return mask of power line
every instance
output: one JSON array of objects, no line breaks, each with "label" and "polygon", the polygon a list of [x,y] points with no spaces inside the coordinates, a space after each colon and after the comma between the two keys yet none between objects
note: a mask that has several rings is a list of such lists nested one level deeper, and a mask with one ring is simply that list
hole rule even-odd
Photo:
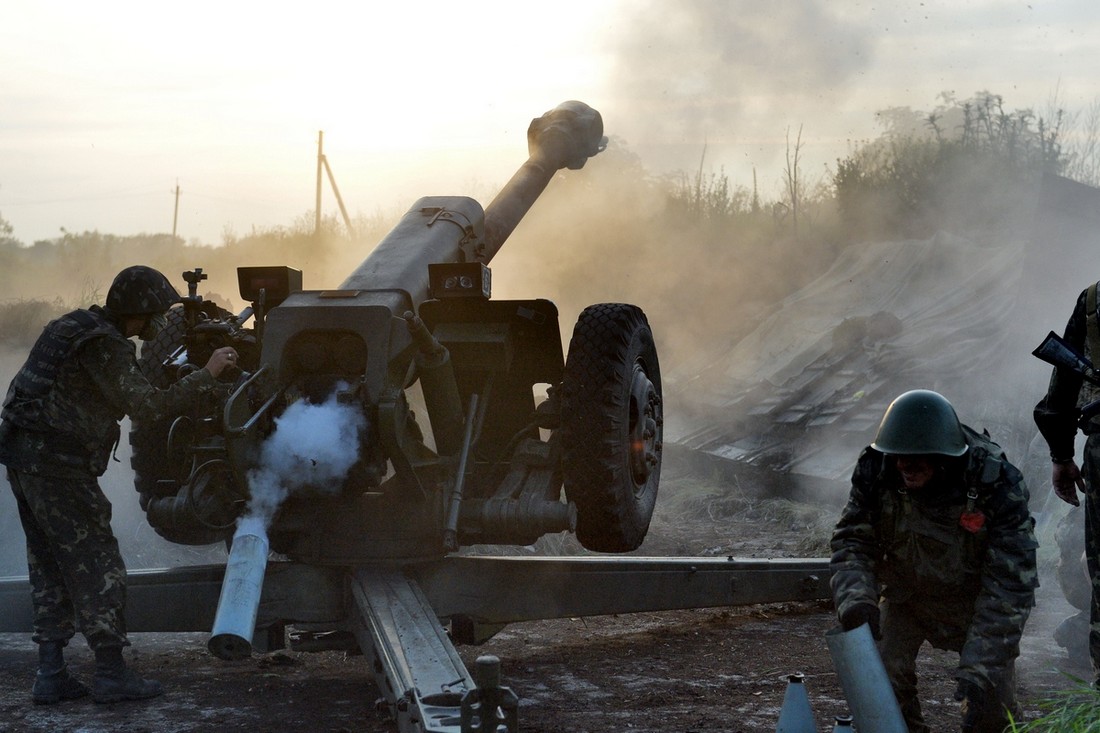
[{"label": "power line", "polygon": [[[44,199],[0,199],[0,207],[9,208],[24,206],[33,206],[113,200],[122,200],[165,195],[163,187],[159,185],[154,189],[134,189],[105,193]],[[215,188],[207,188],[211,193],[203,193],[202,187],[195,184],[189,184],[188,195],[193,198],[201,198],[224,203],[275,206],[283,206],[283,201],[270,198],[259,199],[255,198],[243,198]],[[174,195],[174,189],[168,192],[169,197]]]},{"label": "power line", "polygon": [[60,203],[67,203],[91,201],[116,200],[130,198],[146,197],[162,193],[163,189],[158,185],[155,189],[128,189],[119,191],[102,193],[91,195],[72,196],[47,199],[40,199],[22,200],[16,199],[6,200],[0,199],[0,206],[8,207],[50,205]]}]

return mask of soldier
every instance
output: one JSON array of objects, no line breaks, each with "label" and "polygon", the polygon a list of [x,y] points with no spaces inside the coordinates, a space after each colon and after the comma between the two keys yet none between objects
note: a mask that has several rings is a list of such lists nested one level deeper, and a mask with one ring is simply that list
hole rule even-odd
[{"label": "soldier", "polygon": [[[1091,584],[1088,642],[1096,686],[1100,688],[1100,496],[1096,495],[1100,488],[1100,414],[1093,412],[1090,417],[1083,417],[1081,408],[1100,398],[1100,388],[1084,380],[1080,374],[1064,369],[1054,368],[1047,392],[1034,409],[1034,419],[1050,450],[1053,492],[1062,500],[1076,507],[1080,505],[1078,490],[1085,494],[1084,519],[1084,541],[1087,570]],[[1100,356],[1100,328],[1098,324],[1097,284],[1093,284],[1080,293],[1064,332],[1065,341],[1094,364]],[[1075,462],[1075,441],[1078,428],[1086,435],[1082,468]]]},{"label": "soldier", "polygon": [[1070,507],[1069,512],[1057,523],[1054,536],[1059,551],[1056,572],[1059,585],[1063,595],[1075,612],[1060,623],[1053,633],[1053,638],[1058,645],[1066,650],[1069,662],[1072,666],[1087,669],[1092,665],[1089,653],[1089,638],[1092,585],[1088,570],[1084,523],[1084,507]]},{"label": "soldier", "polygon": [[156,420],[180,412],[199,395],[216,389],[216,378],[237,359],[233,348],[217,349],[206,365],[163,392],[152,387],[138,368],[132,336],[149,341],[165,323],[167,309],[181,297],[160,271],[136,265],[119,272],[108,291],[105,305],[73,311],[48,323],[10,386],[0,416],[0,462],[7,466],[10,485],[16,499],[25,535],[34,609],[34,640],[39,646],[39,669],[31,692],[34,703],[45,704],[86,696],[90,690],[67,672],[62,652],[78,626],[96,656],[92,695],[99,704],[159,696],[161,684],[142,678],[125,664],[121,650],[129,645],[124,618],[126,570],[110,525],[111,505],[97,484],[120,438],[119,421],[127,415],[144,420]]},{"label": "soldier", "polygon": [[909,731],[927,732],[917,695],[916,657],[923,642],[960,653],[955,697],[962,702],[963,731],[1003,731],[1008,723],[1006,712],[1019,713],[1015,692],[1015,664],[1023,628],[1032,607],[1037,580],[1034,523],[1028,509],[1029,496],[1021,474],[989,438],[960,423],[951,404],[937,392],[916,390],[899,395],[888,407],[873,443],[862,451],[854,471],[849,499],[832,537],[831,582],[840,624],[847,631],[869,623]]}]

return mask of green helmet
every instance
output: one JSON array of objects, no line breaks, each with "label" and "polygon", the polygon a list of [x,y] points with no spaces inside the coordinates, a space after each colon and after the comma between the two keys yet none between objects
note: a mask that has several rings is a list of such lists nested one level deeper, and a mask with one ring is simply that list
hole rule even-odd
[{"label": "green helmet", "polygon": [[116,314],[127,316],[151,315],[165,312],[175,303],[180,302],[180,295],[164,275],[151,267],[139,265],[126,268],[116,276],[108,292],[106,300],[106,308]]},{"label": "green helmet", "polygon": [[967,451],[967,443],[956,413],[949,401],[937,392],[920,389],[906,392],[897,397],[887,408],[871,447],[885,454],[908,455],[936,454],[947,456],[961,456]]}]

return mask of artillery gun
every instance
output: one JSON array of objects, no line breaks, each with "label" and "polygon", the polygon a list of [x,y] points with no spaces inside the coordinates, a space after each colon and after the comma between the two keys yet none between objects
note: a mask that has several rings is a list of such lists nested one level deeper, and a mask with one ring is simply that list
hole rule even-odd
[{"label": "artillery gun", "polygon": [[[208,647],[217,657],[236,658],[286,645],[305,651],[341,648],[363,652],[388,708],[403,733],[484,730],[513,729],[514,701],[493,682],[500,674],[487,661],[480,688],[464,666],[452,643],[480,643],[511,621],[828,597],[825,560],[738,560],[731,558],[488,557],[466,551],[476,545],[529,545],[548,533],[574,532],[583,548],[600,553],[625,553],[642,545],[654,510],[662,462],[664,404],[656,346],[645,313],[635,305],[603,302],[581,311],[564,358],[557,309],[549,299],[493,300],[488,264],[559,169],[580,169],[607,144],[600,114],[581,102],[566,102],[530,123],[529,157],[485,210],[471,197],[422,197],[349,277],[336,289],[303,290],[301,271],[282,266],[241,267],[237,279],[248,308],[233,316],[197,295],[204,271],[184,272],[189,291],[161,337],[142,351],[142,367],[155,384],[165,385],[201,364],[215,347],[235,345],[242,365],[219,394],[178,419],[159,424],[134,423],[131,434],[136,487],[148,521],[161,536],[181,544],[228,543],[227,564],[130,573],[128,621],[132,631],[214,631]],[[264,448],[300,405],[335,405],[356,415],[352,459],[336,480],[314,481],[308,459],[266,514],[257,514],[256,471],[264,468]],[[31,626],[25,581],[0,583],[0,605],[12,610],[0,630],[22,630]],[[427,433],[411,405],[419,401],[428,419]]]},{"label": "artillery gun", "polygon": [[[559,168],[579,169],[607,143],[597,111],[572,101],[533,121],[528,133],[531,156],[484,212],[476,201],[463,197],[422,197],[362,264],[335,290],[301,291],[301,272],[283,267],[239,268],[240,293],[251,305],[241,317],[225,318],[195,294],[203,272],[185,273],[190,293],[175,320],[185,325],[186,352],[175,352],[178,343],[155,342],[143,361],[152,380],[165,384],[173,377],[156,371],[163,362],[178,372],[194,368],[215,347],[228,343],[238,347],[246,374],[229,397],[223,412],[201,409],[168,425],[135,425],[131,435],[137,484],[150,523],[170,541],[206,544],[230,530],[249,498],[247,475],[277,416],[298,399],[318,403],[335,393],[339,403],[357,406],[367,420],[352,475],[342,486],[299,491],[281,506],[269,531],[272,550],[290,557],[340,565],[381,558],[430,556],[471,544],[530,544],[545,533],[573,530],[588,549],[616,552],[634,550],[645,536],[656,498],[661,462],[663,417],[659,363],[646,315],[633,304],[599,304],[584,310],[576,326],[568,360],[563,364],[557,309],[549,300],[491,301],[490,260]],[[406,395],[415,383],[421,388],[433,439],[427,440]],[[536,406],[535,389],[548,386],[546,399]],[[246,331],[240,325],[249,314],[256,324]],[[563,480],[568,502],[560,500]]]}]

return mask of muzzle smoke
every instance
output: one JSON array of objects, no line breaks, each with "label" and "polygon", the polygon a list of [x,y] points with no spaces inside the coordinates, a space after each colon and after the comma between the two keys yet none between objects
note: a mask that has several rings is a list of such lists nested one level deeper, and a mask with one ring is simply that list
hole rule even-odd
[{"label": "muzzle smoke", "polygon": [[335,392],[319,405],[301,401],[292,404],[276,421],[275,429],[262,446],[258,467],[249,471],[248,478],[251,500],[244,519],[258,518],[267,528],[281,504],[290,494],[305,487],[334,491],[338,489],[359,457],[360,440],[367,429],[367,420],[358,406],[339,403]]}]

